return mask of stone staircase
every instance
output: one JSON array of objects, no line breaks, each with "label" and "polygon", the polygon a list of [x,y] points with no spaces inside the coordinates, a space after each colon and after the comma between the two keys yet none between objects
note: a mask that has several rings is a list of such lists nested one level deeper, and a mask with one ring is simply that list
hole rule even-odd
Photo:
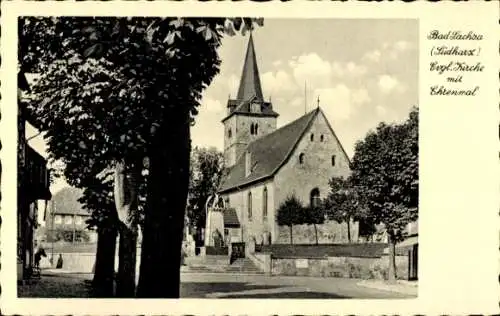
[{"label": "stone staircase", "polygon": [[185,262],[186,266],[185,272],[212,273],[247,274],[264,274],[249,258],[237,258],[234,262],[230,264],[227,256],[222,256],[208,255],[204,257],[196,257],[186,258]]}]

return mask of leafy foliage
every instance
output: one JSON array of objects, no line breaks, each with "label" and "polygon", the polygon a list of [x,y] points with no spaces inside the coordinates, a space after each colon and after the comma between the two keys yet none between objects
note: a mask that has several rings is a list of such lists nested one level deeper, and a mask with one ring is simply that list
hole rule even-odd
[{"label": "leafy foliage", "polygon": [[188,196],[187,215],[191,223],[200,228],[205,226],[206,217],[205,206],[207,199],[215,194],[219,185],[224,167],[223,164],[223,154],[214,148],[201,148],[195,147],[191,153],[190,175]]},{"label": "leafy foliage", "polygon": [[329,181],[330,191],[324,201],[324,205],[327,217],[340,223],[346,223],[348,230],[348,237],[350,242],[350,224],[351,220],[358,220],[362,218],[362,205],[358,195],[352,183],[352,178],[334,177]]},{"label": "leafy foliage", "polygon": [[58,228],[53,231],[50,232],[47,237],[47,241],[50,242],[52,241],[57,242],[61,241],[64,242],[89,242],[90,238],[88,232],[84,230],[74,230],[62,228]]},{"label": "leafy foliage", "polygon": [[[174,181],[169,170],[157,166],[155,176],[143,162],[152,156],[156,159],[169,149],[180,156],[170,162],[172,170],[188,170],[182,160],[188,165],[189,131],[183,126],[193,124],[203,89],[207,87],[219,70],[220,61],[217,51],[224,34],[233,34],[237,31],[245,32],[256,23],[262,26],[262,19],[238,18],[155,18],[135,17],[117,18],[99,17],[93,18],[71,17],[26,17],[19,20],[20,41],[19,50],[20,65],[24,72],[34,72],[40,75],[29,96],[27,110],[35,126],[42,131],[49,148],[49,159],[64,164],[64,174],[69,184],[88,190],[83,200],[94,213],[93,222],[106,222],[109,201],[109,188],[99,175],[113,168],[116,162],[124,160],[133,168],[141,167],[150,184],[147,196],[149,213],[145,213],[145,228],[148,216],[158,215],[169,199],[174,211],[151,225],[150,240],[144,241],[140,283],[149,284],[138,291],[145,295],[166,297],[178,296],[178,285],[174,279],[170,288],[154,289],[149,285],[161,278],[175,277],[176,262],[172,262],[171,275],[157,273],[166,253],[181,247],[180,240],[167,245],[160,251],[152,251],[158,241],[165,242],[167,234],[182,234],[182,223],[185,203],[184,194],[188,189],[187,180],[185,186],[182,172],[176,177],[183,188],[174,191],[180,202],[163,190],[165,183],[159,180]],[[143,271],[148,272],[143,282]],[[168,224],[173,230],[166,232]],[[173,182],[165,185],[175,186]]]},{"label": "leafy foliage", "polygon": [[300,217],[300,222],[304,224],[310,224],[319,225],[324,223],[325,219],[325,213],[323,207],[319,206],[315,207],[309,206],[303,208],[303,212],[301,218]]},{"label": "leafy foliage", "polygon": [[277,213],[277,221],[278,225],[285,226],[290,226],[303,223],[303,213],[304,207],[301,201],[294,195],[290,195],[282,202],[278,208]]},{"label": "leafy foliage", "polygon": [[323,224],[325,220],[325,213],[323,208],[320,204],[316,206],[307,206],[303,208],[302,214],[301,223],[314,225],[315,232],[315,236],[316,244],[318,244],[318,238],[317,225]]},{"label": "leafy foliage", "polygon": [[[253,20],[237,18],[228,19],[138,18],[25,17],[20,19],[20,64],[25,72],[34,72],[40,74],[29,97],[28,110],[36,127],[45,132],[44,137],[49,147],[49,158],[64,163],[64,175],[70,184],[84,188],[93,184],[97,175],[124,157],[146,157],[149,144],[169,108],[187,107],[193,116],[197,113],[202,90],[208,85],[219,70],[220,61],[216,49],[220,44],[224,33],[233,34],[235,30],[245,31],[253,27]],[[256,23],[262,24],[262,20],[257,18]]]},{"label": "leafy foliage", "polygon": [[375,131],[369,133],[364,140],[357,143],[352,163],[353,172],[352,177],[353,184],[361,195],[368,210],[368,216],[376,223],[383,223],[390,237],[397,241],[404,237],[404,229],[408,223],[415,221],[418,217],[418,108],[414,108],[411,112],[407,121],[401,124],[390,124],[381,123]]},{"label": "leafy foliage", "polygon": [[276,219],[279,226],[288,226],[290,229],[290,243],[293,243],[293,238],[292,234],[293,230],[293,225],[302,224],[304,221],[304,215],[305,211],[304,207],[302,203],[296,196],[292,194],[285,199],[279,206],[277,211],[277,215]]}]

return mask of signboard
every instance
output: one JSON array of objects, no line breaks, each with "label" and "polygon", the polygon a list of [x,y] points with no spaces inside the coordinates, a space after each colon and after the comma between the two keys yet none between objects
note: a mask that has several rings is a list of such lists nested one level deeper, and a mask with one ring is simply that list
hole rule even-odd
[{"label": "signboard", "polygon": [[301,268],[308,268],[308,260],[306,259],[296,259],[296,260],[295,264],[296,268],[300,269]]}]

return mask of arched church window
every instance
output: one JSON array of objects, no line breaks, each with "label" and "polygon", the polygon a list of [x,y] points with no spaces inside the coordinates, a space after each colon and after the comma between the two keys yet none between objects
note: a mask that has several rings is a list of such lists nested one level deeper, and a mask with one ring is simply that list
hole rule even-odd
[{"label": "arched church window", "polygon": [[304,153],[301,153],[299,156],[299,163],[302,164],[304,163]]},{"label": "arched church window", "polygon": [[323,133],[321,136],[320,134],[320,141],[323,142],[324,138],[324,137]]},{"label": "arched church window", "polygon": [[228,137],[231,138],[232,136],[232,132],[231,128],[229,128],[228,133]]},{"label": "arched church window", "polygon": [[332,155],[331,160],[332,166],[335,166],[336,161],[335,160],[336,156],[335,158],[335,155]]},{"label": "arched church window", "polygon": [[259,124],[255,123],[254,131],[257,136],[258,133],[258,125]]},{"label": "arched church window", "polygon": [[310,206],[313,207],[318,207],[320,204],[320,193],[318,188],[314,188],[310,193]]},{"label": "arched church window", "polygon": [[248,210],[248,216],[249,222],[252,218],[252,195],[250,191],[248,194],[248,204],[247,202]]},{"label": "arched church window", "polygon": [[250,126],[250,132],[252,136],[254,133],[254,125],[252,122]]},{"label": "arched church window", "polygon": [[267,217],[268,213],[268,194],[267,187],[265,187],[263,191],[263,215],[264,221]]},{"label": "arched church window", "polygon": [[314,136],[313,132],[310,136],[310,140],[313,141],[314,141]]}]

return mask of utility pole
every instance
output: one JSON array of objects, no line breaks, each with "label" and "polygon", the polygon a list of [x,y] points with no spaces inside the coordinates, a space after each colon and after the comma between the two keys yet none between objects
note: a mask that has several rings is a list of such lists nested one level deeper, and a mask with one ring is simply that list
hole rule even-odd
[{"label": "utility pole", "polygon": [[54,247],[55,235],[54,224],[55,202],[53,199],[51,202],[51,211],[50,209],[51,217],[51,230],[50,228],[52,245],[51,250],[51,265],[55,264],[54,263]]},{"label": "utility pole", "polygon": [[304,89],[304,114],[308,113],[307,112],[307,89],[306,82],[305,80]]}]

